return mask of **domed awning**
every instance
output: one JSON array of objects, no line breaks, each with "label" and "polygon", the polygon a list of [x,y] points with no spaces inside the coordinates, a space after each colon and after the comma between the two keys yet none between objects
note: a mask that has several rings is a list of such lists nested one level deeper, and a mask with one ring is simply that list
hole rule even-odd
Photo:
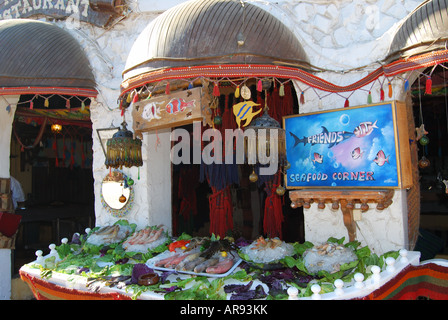
[{"label": "domed awning", "polygon": [[[135,42],[128,57],[123,75],[122,89],[126,90],[137,85],[156,78],[159,73],[161,78],[162,70],[191,67],[193,76],[202,72],[201,66],[215,66],[225,66],[228,74],[234,74],[241,77],[240,67],[251,65],[265,65],[286,66],[305,69],[309,67],[309,61],[297,37],[278,19],[268,12],[252,4],[237,0],[191,0],[178,5],[165,12],[154,20],[144,29]],[[189,76],[187,71],[182,77]]]},{"label": "domed awning", "polygon": [[97,95],[96,84],[89,62],[83,50],[77,40],[66,31],[50,23],[25,19],[0,20],[0,79],[0,94],[58,94],[78,96],[93,97]]},{"label": "domed awning", "polygon": [[397,30],[391,43],[387,57],[387,61],[391,61],[433,51],[447,48],[448,32],[448,0],[430,0],[424,2],[411,13]]}]

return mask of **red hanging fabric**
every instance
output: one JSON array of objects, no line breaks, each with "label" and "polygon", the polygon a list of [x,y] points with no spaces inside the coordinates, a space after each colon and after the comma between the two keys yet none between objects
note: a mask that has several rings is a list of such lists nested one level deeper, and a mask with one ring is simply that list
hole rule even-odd
[{"label": "red hanging fabric", "polygon": [[282,208],[282,197],[277,194],[276,190],[280,183],[281,176],[280,172],[277,172],[272,182],[267,182],[265,186],[265,190],[267,194],[265,201],[264,215],[263,222],[263,230],[266,235],[271,238],[276,237],[282,238],[282,224],[284,220]]},{"label": "red hanging fabric", "polygon": [[214,234],[222,238],[226,236],[226,232],[233,229],[232,204],[231,197],[230,186],[228,186],[223,189],[219,191],[212,187],[213,194],[209,197],[210,221],[210,226],[209,230],[210,234]]}]

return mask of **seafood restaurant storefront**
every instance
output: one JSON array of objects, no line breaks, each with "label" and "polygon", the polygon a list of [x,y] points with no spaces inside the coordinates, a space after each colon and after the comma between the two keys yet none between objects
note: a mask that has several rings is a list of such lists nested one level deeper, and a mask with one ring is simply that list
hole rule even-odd
[{"label": "seafood restaurant storefront", "polygon": [[[429,129],[425,129],[421,97],[446,86],[443,77],[448,54],[445,45],[448,28],[445,0],[407,3],[377,1],[368,6],[302,3],[217,0],[168,1],[165,8],[151,8],[151,1],[121,3],[103,26],[92,26],[90,22],[73,19],[83,31],[70,30],[84,47],[93,70],[98,95],[92,97],[89,108],[92,131],[95,224],[48,245],[50,250],[37,250],[34,258],[20,268],[20,276],[37,299],[265,300],[372,299],[448,299],[448,262],[442,258],[423,260],[419,246],[421,150],[427,152]],[[344,25],[339,18],[347,14],[364,17]],[[423,23],[435,28],[429,32],[416,27]],[[64,20],[55,23],[64,27]]]}]

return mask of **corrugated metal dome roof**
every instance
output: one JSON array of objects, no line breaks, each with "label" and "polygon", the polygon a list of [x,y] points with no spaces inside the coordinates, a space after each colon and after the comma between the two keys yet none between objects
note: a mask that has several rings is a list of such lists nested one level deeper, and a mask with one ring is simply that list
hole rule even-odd
[{"label": "corrugated metal dome roof", "polygon": [[430,0],[424,2],[415,9],[403,22],[395,34],[390,46],[387,60],[394,60],[398,58],[420,54],[440,49],[445,49],[447,45],[448,35],[448,0]]},{"label": "corrugated metal dome roof", "polygon": [[0,87],[7,88],[18,88],[17,93],[21,94],[19,88],[36,87],[55,87],[75,89],[79,88],[95,90],[95,80],[88,60],[78,41],[66,31],[50,23],[26,19],[12,19],[0,21],[0,67]]},{"label": "corrugated metal dome roof", "polygon": [[268,12],[257,6],[238,0],[191,0],[176,6],[168,10],[154,20],[144,29],[135,42],[128,57],[123,75],[124,80],[163,68],[220,64],[283,64],[304,67],[309,65],[309,61],[297,37],[278,19]]}]

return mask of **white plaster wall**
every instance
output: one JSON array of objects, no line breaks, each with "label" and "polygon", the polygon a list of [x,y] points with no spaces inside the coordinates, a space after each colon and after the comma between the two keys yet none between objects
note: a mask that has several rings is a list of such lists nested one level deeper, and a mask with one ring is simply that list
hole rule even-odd
[{"label": "white plaster wall", "polygon": [[[358,81],[380,66],[379,61],[386,55],[393,33],[400,23],[421,2],[414,0],[386,0],[294,1],[249,1],[253,4],[260,6],[278,18],[295,33],[305,49],[312,64],[325,70],[316,75],[334,84],[345,85]],[[165,10],[184,1],[174,0],[164,2],[148,0],[132,2],[132,10],[128,16],[106,30],[80,22],[61,22],[60,25],[68,30],[78,39],[85,50],[93,67],[100,94],[90,107],[93,125],[94,155],[93,172],[95,180],[95,197],[96,225],[103,225],[115,221],[102,206],[99,197],[102,179],[108,172],[104,165],[104,157],[95,129],[121,125],[122,120],[117,102],[122,72],[130,49],[136,38],[147,24]],[[167,151],[169,145],[166,132],[158,132],[162,145],[154,150],[155,134],[145,134],[143,139],[144,165],[140,169],[140,180],[137,179],[138,168],[122,169],[135,180],[135,204],[127,218],[142,227],[148,224],[165,223],[170,225],[171,206],[170,164]],[[389,249],[406,247],[406,209],[402,192],[396,192],[393,205],[382,212],[368,211],[358,223],[359,229],[358,238],[381,252]],[[379,102],[379,82],[363,90],[338,94],[330,94],[308,88],[301,83],[294,82],[298,93],[304,89],[306,102],[300,108],[301,113],[316,111],[320,105],[322,110],[341,108],[349,96],[350,106],[367,104],[368,89],[372,91],[373,102]],[[326,208],[323,213],[314,207],[305,211],[306,239],[314,242],[326,240],[327,236],[343,236],[347,234],[340,215]],[[393,79],[393,100],[402,100],[402,80]],[[131,111],[126,111],[127,128],[132,128]]]},{"label": "white plaster wall", "polygon": [[16,104],[19,98],[18,96],[2,96],[0,99],[0,128],[2,129],[2,133],[0,136],[0,150],[3,150],[0,153],[0,177],[5,178],[10,178],[10,146],[12,130],[12,124],[16,108]]}]

